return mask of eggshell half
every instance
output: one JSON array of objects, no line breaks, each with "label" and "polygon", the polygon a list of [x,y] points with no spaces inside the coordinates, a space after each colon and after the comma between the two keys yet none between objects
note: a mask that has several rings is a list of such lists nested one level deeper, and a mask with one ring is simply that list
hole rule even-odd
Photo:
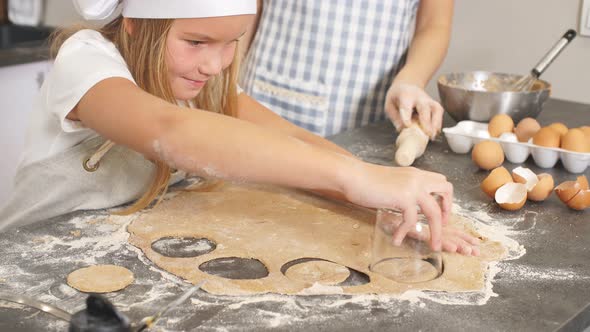
[{"label": "eggshell half", "polygon": [[537,176],[539,180],[537,184],[528,193],[527,198],[532,201],[542,201],[546,199],[550,195],[553,190],[554,186],[554,181],[553,177],[549,174],[545,173],[542,173]]},{"label": "eggshell half", "polygon": [[513,179],[509,172],[506,168],[502,167],[497,167],[491,171],[489,175],[484,179],[480,185],[480,187],[484,193],[486,193],[490,198],[494,198],[495,193],[498,188],[505,184],[509,182],[513,182]]},{"label": "eggshell half", "polygon": [[527,190],[525,184],[511,182],[505,184],[498,189],[495,194],[495,200],[499,205],[502,209],[513,211],[517,210],[523,207],[526,201],[527,197]]},{"label": "eggshell half", "polygon": [[579,183],[582,190],[586,190],[590,189],[590,186],[588,180],[585,175],[582,175],[577,177],[576,182],[578,182]]},{"label": "eggshell half", "polygon": [[539,180],[536,174],[529,169],[519,166],[512,171],[512,175],[515,182],[525,184],[527,191],[531,191],[537,184]]}]

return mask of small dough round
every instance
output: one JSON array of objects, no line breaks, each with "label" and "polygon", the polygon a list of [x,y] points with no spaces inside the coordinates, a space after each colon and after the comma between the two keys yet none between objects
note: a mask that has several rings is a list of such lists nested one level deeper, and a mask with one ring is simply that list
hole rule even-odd
[{"label": "small dough round", "polygon": [[289,268],[284,274],[289,278],[295,280],[312,283],[319,283],[323,285],[335,285],[344,281],[349,277],[350,273],[349,269],[346,267],[329,261],[317,260],[297,264]]},{"label": "small dough round", "polygon": [[375,272],[395,281],[403,283],[417,283],[429,281],[438,278],[440,275],[435,266],[431,263],[425,260],[417,258],[406,257],[404,258],[394,258],[382,260],[370,268],[371,271]]},{"label": "small dough round", "polygon": [[134,281],[133,273],[129,270],[123,267],[112,265],[97,265],[79,269],[70,273],[67,278],[68,285],[80,291],[90,293],[106,293],[120,290],[126,287]]}]

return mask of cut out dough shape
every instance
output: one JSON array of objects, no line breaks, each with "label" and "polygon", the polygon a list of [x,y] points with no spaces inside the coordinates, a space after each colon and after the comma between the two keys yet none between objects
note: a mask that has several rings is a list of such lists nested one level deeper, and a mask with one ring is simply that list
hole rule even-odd
[{"label": "cut out dough shape", "polygon": [[[479,291],[484,289],[488,262],[502,259],[506,254],[505,248],[499,243],[484,239],[480,246],[481,255],[477,257],[443,253],[445,270],[441,277],[424,283],[410,284],[398,283],[369,270],[371,248],[370,243],[375,215],[372,211],[330,201],[299,191],[268,186],[240,185],[225,183],[206,192],[182,192],[143,213],[128,226],[129,242],[142,250],[150,260],[163,269],[195,284],[206,279],[203,289],[211,294],[237,295],[270,293],[289,294],[314,294],[307,282],[290,279],[281,272],[281,267],[288,262],[307,257],[317,257],[364,273],[370,277],[370,283],[348,286],[330,286],[334,291],[349,294],[370,294],[375,293],[400,294],[410,289],[456,292],[465,291]],[[197,268],[205,262],[222,257],[237,257],[258,259],[268,268],[269,274],[262,279],[229,279],[205,273]],[[163,237],[192,237],[209,239],[217,244],[216,250],[198,257],[182,258],[165,257],[155,252],[151,247],[151,243]],[[479,236],[473,229],[472,222],[461,217],[453,216],[448,224]]]},{"label": "cut out dough shape", "polygon": [[435,279],[438,275],[438,272],[434,265],[424,260],[416,258],[393,258],[381,261],[372,268],[372,271],[377,272],[389,277],[390,279],[406,283],[414,283],[423,282]]},{"label": "cut out dough shape", "polygon": [[289,279],[302,281],[310,284],[310,286],[314,283],[319,283],[323,285],[336,285],[346,280],[350,275],[349,269],[344,266],[327,261],[319,260],[310,261],[301,263],[292,266],[284,273]]},{"label": "cut out dough shape", "polygon": [[117,291],[123,289],[129,285],[134,281],[133,273],[129,270],[123,267],[112,265],[97,265],[79,269],[74,271],[68,275],[67,280],[68,285],[83,292],[90,293],[105,293]]}]

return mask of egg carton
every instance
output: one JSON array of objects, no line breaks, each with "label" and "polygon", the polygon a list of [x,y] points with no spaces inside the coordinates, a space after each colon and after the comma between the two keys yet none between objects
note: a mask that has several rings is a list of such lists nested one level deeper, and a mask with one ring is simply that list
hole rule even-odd
[{"label": "egg carton", "polygon": [[488,124],[466,120],[458,122],[454,127],[443,128],[443,132],[452,151],[461,154],[465,154],[469,152],[475,144],[485,140],[496,141],[502,146],[506,159],[512,163],[519,164],[524,162],[531,154],[536,165],[542,168],[553,168],[559,159],[567,171],[573,173],[583,173],[590,164],[590,153],[583,153],[570,151],[559,148],[544,147],[532,144],[532,139],[527,142],[519,142],[514,133],[504,133],[498,138],[491,137],[487,128]]}]

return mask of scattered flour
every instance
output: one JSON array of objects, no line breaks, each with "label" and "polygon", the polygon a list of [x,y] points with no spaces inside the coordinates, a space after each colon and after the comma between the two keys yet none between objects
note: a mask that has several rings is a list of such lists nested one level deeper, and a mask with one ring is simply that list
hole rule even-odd
[{"label": "scattered flour", "polygon": [[[499,272],[507,273],[515,280],[531,279],[546,280],[570,280],[589,276],[578,276],[570,270],[558,270],[546,271],[528,266],[503,261],[489,264],[486,274],[485,288],[477,292],[452,293],[425,291],[408,291],[400,295],[343,295],[340,287],[315,284],[297,296],[270,294],[255,296],[219,297],[199,292],[190,299],[190,306],[185,306],[182,318],[195,311],[206,310],[212,306],[223,306],[223,313],[234,314],[245,306],[254,311],[252,321],[258,325],[262,323],[269,328],[277,328],[311,320],[321,321],[336,313],[344,315],[348,312],[365,312],[369,314],[372,309],[381,308],[391,313],[392,317],[403,315],[403,311],[426,310],[429,303],[457,305],[485,305],[491,297],[498,296],[493,291],[493,280]],[[47,264],[64,264],[62,257],[50,257],[50,253],[56,250],[66,250],[69,254],[70,271],[78,267],[111,262],[120,254],[138,258],[143,267],[156,277],[149,280],[138,278],[131,287],[141,287],[147,291],[128,297],[117,294],[111,299],[121,311],[129,315],[151,307],[154,303],[163,304],[190,287],[184,280],[156,267],[145,256],[141,250],[128,244],[127,225],[138,215],[122,216],[92,215],[70,219],[65,237],[41,235],[33,243],[19,244],[12,250],[43,260]],[[5,279],[12,292],[21,292],[62,308],[72,313],[83,308],[85,296],[65,285],[65,275],[39,275],[39,271],[33,272],[12,262],[8,264],[0,258],[0,279]],[[533,229],[535,224],[535,214],[516,215],[508,219],[497,220],[486,211],[485,206],[474,207],[472,202],[466,203],[467,209],[458,201],[453,207],[456,214],[467,216],[474,221],[474,228],[486,237],[502,243],[508,250],[508,260],[516,260],[527,252],[514,238]],[[169,327],[174,331],[174,325],[183,321],[177,315],[170,319],[164,319],[157,325],[164,330]],[[327,313],[310,315],[320,305]],[[72,229],[80,231],[81,236],[71,236]],[[526,219],[528,228],[522,229],[522,221]],[[178,193],[172,192],[166,195],[168,199]],[[327,294],[318,298],[317,294]],[[278,312],[272,308],[281,308]],[[220,331],[225,329],[213,328]]]}]

